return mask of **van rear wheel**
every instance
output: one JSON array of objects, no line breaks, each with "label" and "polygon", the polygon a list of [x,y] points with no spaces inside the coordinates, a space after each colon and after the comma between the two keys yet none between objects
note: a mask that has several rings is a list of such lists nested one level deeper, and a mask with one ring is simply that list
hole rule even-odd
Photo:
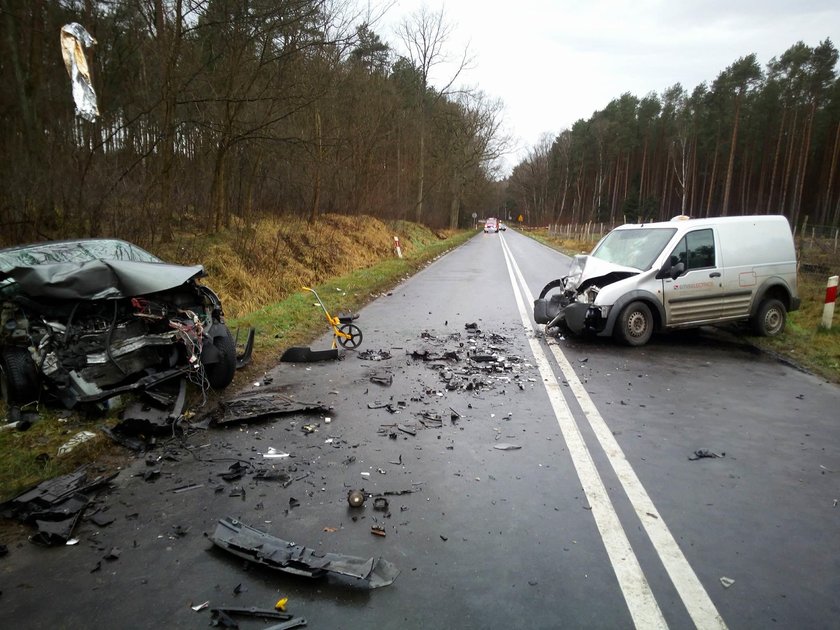
[{"label": "van rear wheel", "polygon": [[629,304],[623,308],[615,323],[614,335],[617,340],[631,346],[641,346],[648,342],[652,335],[654,324],[653,317],[650,308],[643,302],[637,301]]},{"label": "van rear wheel", "polygon": [[786,320],[786,309],[783,303],[777,299],[767,299],[762,302],[752,322],[752,326],[755,333],[762,336],[770,337],[779,335],[784,331]]}]

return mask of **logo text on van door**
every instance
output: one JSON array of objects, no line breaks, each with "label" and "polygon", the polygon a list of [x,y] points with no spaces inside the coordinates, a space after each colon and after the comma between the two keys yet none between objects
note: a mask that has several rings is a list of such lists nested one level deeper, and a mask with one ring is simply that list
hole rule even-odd
[{"label": "logo text on van door", "polygon": [[675,290],[686,289],[706,289],[714,287],[714,283],[710,282],[699,282],[701,283],[681,284],[675,284],[674,287]]}]

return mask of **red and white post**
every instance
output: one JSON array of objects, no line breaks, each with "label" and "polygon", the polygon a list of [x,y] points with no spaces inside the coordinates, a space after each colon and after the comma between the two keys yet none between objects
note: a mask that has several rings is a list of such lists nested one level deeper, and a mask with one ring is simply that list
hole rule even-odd
[{"label": "red and white post", "polygon": [[837,299],[838,283],[838,276],[831,276],[828,280],[827,284],[824,308],[821,325],[822,328],[829,329],[831,328],[835,303]]},{"label": "red and white post", "polygon": [[394,244],[396,253],[399,259],[403,257],[401,249],[400,241],[398,236],[394,236]]}]

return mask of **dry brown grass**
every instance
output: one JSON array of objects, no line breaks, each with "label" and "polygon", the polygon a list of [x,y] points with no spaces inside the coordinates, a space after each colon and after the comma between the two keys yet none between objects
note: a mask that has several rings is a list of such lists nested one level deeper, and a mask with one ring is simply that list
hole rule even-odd
[{"label": "dry brown grass", "polygon": [[221,296],[228,317],[236,318],[278,301],[299,290],[302,285],[315,285],[327,279],[369,266],[385,258],[393,256],[394,236],[399,236],[404,254],[410,255],[415,242],[432,241],[444,237],[415,224],[400,222],[389,225],[373,217],[326,214],[311,223],[297,218],[282,219],[272,218],[261,219],[248,225],[238,224],[226,233],[209,237],[187,237],[157,252],[163,259],[183,264],[203,264],[208,274],[207,283]]}]

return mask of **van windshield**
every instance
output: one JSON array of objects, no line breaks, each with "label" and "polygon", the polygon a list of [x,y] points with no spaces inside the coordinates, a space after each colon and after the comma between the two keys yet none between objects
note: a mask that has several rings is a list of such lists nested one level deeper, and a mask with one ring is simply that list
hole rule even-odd
[{"label": "van windshield", "polygon": [[638,269],[644,271],[649,269],[676,232],[676,228],[638,228],[640,229],[613,230],[601,241],[592,253],[592,256],[614,264]]}]

